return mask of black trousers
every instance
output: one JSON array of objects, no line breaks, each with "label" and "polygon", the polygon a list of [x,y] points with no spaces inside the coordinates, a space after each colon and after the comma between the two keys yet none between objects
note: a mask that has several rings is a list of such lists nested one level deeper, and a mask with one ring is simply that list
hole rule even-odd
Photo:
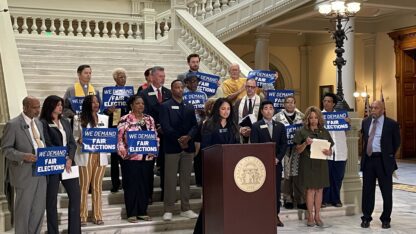
[{"label": "black trousers", "polygon": [[159,167],[160,179],[161,197],[161,201],[165,200],[164,199],[164,183],[165,165],[165,159],[164,144],[163,135],[161,135],[160,138],[160,145],[158,155],[156,159],[156,166]]},{"label": "black trousers", "polygon": [[117,189],[120,187],[121,183],[120,179],[119,166],[120,165],[122,164],[123,160],[118,154],[117,152],[113,152],[112,154],[111,152],[111,177],[112,187],[113,189]]},{"label": "black trousers", "polygon": [[[61,181],[68,195],[69,200],[68,209],[68,233],[70,234],[77,233],[75,234],[81,233],[80,205],[81,201],[79,178],[73,178],[75,179],[61,180]],[[59,186],[60,179],[61,177],[60,174],[48,175],[47,191],[46,200],[47,224],[47,228],[48,234],[59,234],[58,222],[57,207],[57,197]]]},{"label": "black trousers", "polygon": [[276,200],[277,216],[280,212],[281,200],[281,190],[282,172],[282,165],[280,161],[276,166]]},{"label": "black trousers", "polygon": [[360,219],[367,221],[371,221],[375,203],[375,198],[376,178],[379,185],[383,200],[383,211],[379,219],[383,222],[391,222],[392,202],[392,174],[387,175],[384,171],[383,165],[381,157],[381,153],[378,154],[374,154],[370,157],[366,156],[366,162],[363,169],[363,179],[362,202],[362,209],[363,215]]},{"label": "black trousers", "polygon": [[149,169],[152,165],[152,161],[125,160],[122,164],[122,171],[123,181],[122,179],[123,186],[127,217],[131,217],[138,216],[147,215],[147,211],[149,194],[149,184],[150,182]]},{"label": "black trousers", "polygon": [[340,192],[342,186],[342,182],[344,177],[346,165],[346,161],[340,161],[328,160],[329,177],[330,181],[330,187],[324,188],[323,193],[323,202],[325,203],[334,204],[341,203]]}]

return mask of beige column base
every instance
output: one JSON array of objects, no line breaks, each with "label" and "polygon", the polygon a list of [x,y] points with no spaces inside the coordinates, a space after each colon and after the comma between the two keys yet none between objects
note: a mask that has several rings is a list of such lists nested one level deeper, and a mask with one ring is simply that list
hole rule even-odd
[{"label": "beige column base", "polygon": [[4,195],[1,195],[0,198],[0,232],[5,232],[11,229],[12,229],[11,218],[12,220],[11,214],[8,209],[8,206],[6,198]]}]

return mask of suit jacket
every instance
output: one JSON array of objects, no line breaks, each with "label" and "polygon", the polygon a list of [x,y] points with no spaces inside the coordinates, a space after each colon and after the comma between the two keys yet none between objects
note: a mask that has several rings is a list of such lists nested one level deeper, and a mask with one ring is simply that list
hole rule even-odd
[{"label": "suit jacket", "polygon": [[180,103],[176,102],[173,98],[161,104],[160,123],[163,131],[165,143],[164,145],[165,153],[178,153],[183,152],[178,142],[178,138],[185,135],[189,135],[191,139],[188,143],[188,148],[183,151],[190,152],[195,152],[194,140],[197,134],[198,127],[195,115],[195,111],[193,105],[184,103],[185,102]]},{"label": "suit jacket", "polygon": [[286,152],[287,146],[287,138],[285,126],[281,123],[273,120],[273,130],[271,138],[268,130],[267,125],[263,119],[262,119],[253,124],[251,129],[251,133],[250,138],[251,143],[259,143],[276,142],[276,157],[279,161],[280,165]]},{"label": "suit jacket", "polygon": [[201,132],[201,149],[203,149],[210,146],[218,144],[236,144],[240,143],[239,140],[239,136],[236,126],[234,129],[231,125],[235,123],[228,123],[225,128],[221,128],[219,124],[214,124],[210,121],[212,120],[208,120],[203,124]]},{"label": "suit jacket", "polygon": [[[40,119],[43,125],[43,131],[45,139],[46,145],[47,147],[58,146],[63,146],[63,137],[60,131],[54,122],[49,122],[44,119]],[[61,118],[60,120],[66,135],[67,143],[67,148],[68,152],[67,156],[72,160],[73,166],[74,164],[74,159],[75,153],[77,148],[75,140],[74,140],[72,128],[69,121],[67,119]]]},{"label": "suit jacket", "polygon": [[[155,121],[156,124],[160,124],[160,120],[159,116],[161,105],[158,101],[157,98],[157,91],[152,88],[154,87],[150,85],[148,88],[139,93],[140,96],[142,96],[145,106],[144,113],[149,115],[153,117]],[[172,95],[170,90],[162,86],[162,96],[163,100],[162,103],[170,99]]]},{"label": "suit jacket", "polygon": [[[399,126],[397,122],[387,117],[384,117],[384,123],[382,129],[381,142],[380,142],[382,157],[382,162],[384,171],[386,175],[391,175],[397,168],[397,164],[395,159],[395,155],[400,145],[400,130]],[[366,158],[366,152],[369,135],[370,126],[372,121],[371,116],[363,120],[362,124],[361,133],[362,131],[363,141],[362,154],[360,168],[361,172],[365,168]]]},{"label": "suit jacket", "polygon": [[[35,154],[35,149],[33,145],[32,139],[30,135],[29,128],[24,119],[23,114],[20,115],[10,120],[5,126],[2,139],[1,146],[2,154],[7,158],[6,167],[9,171],[11,185],[17,188],[25,188],[28,184],[32,183],[35,178],[33,175],[34,163],[28,163],[23,160],[25,153],[30,153]],[[44,142],[44,137],[42,124],[39,120],[35,119],[35,123],[39,131],[40,135],[40,139]]]}]

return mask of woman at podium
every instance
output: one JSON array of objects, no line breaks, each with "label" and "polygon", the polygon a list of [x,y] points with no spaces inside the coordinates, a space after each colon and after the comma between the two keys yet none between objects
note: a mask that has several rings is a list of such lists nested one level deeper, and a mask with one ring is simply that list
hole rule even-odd
[{"label": "woman at podium", "polygon": [[317,159],[316,155],[311,155],[311,146],[315,139],[321,139],[326,140],[330,143],[330,147],[322,149],[322,155],[331,156],[332,152],[331,148],[334,144],[334,143],[328,131],[324,127],[324,120],[321,111],[316,106],[307,107],[303,121],[304,125],[296,133],[293,141],[296,146],[296,150],[300,155],[299,176],[306,190],[306,200],[308,215],[307,226],[312,227],[316,225],[322,227],[323,223],[321,219],[320,214],[323,192],[323,188],[329,186],[329,177],[327,160]]},{"label": "woman at podium", "polygon": [[[202,129],[202,134],[201,149],[214,145],[219,144],[235,144],[239,143],[239,138],[237,127],[233,120],[233,115],[234,115],[232,107],[231,102],[225,98],[218,98],[214,104],[212,111],[212,116],[203,124]],[[203,233],[203,228],[202,224],[203,216],[203,211],[202,208],[199,215],[194,230],[194,234]]]}]

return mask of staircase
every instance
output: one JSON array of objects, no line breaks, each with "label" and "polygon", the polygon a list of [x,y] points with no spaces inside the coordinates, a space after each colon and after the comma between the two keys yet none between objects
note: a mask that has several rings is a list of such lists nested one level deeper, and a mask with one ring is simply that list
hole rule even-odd
[{"label": "staircase", "polygon": [[187,70],[186,55],[175,49],[169,45],[164,45],[159,42],[140,42],[133,40],[121,40],[85,38],[73,38],[29,36],[18,34],[16,38],[17,45],[28,94],[40,98],[42,102],[49,95],[56,94],[54,95],[63,96],[67,88],[71,86],[78,80],[76,72],[77,67],[82,64],[89,64],[92,68],[92,77],[91,82],[99,91],[105,86],[114,86],[115,83],[112,77],[112,71],[116,68],[123,67],[127,72],[127,85],[134,86],[135,90],[144,82],[144,71],[148,68],[157,65],[165,67],[166,78],[165,86],[169,88],[171,81],[175,79],[177,75]]}]

